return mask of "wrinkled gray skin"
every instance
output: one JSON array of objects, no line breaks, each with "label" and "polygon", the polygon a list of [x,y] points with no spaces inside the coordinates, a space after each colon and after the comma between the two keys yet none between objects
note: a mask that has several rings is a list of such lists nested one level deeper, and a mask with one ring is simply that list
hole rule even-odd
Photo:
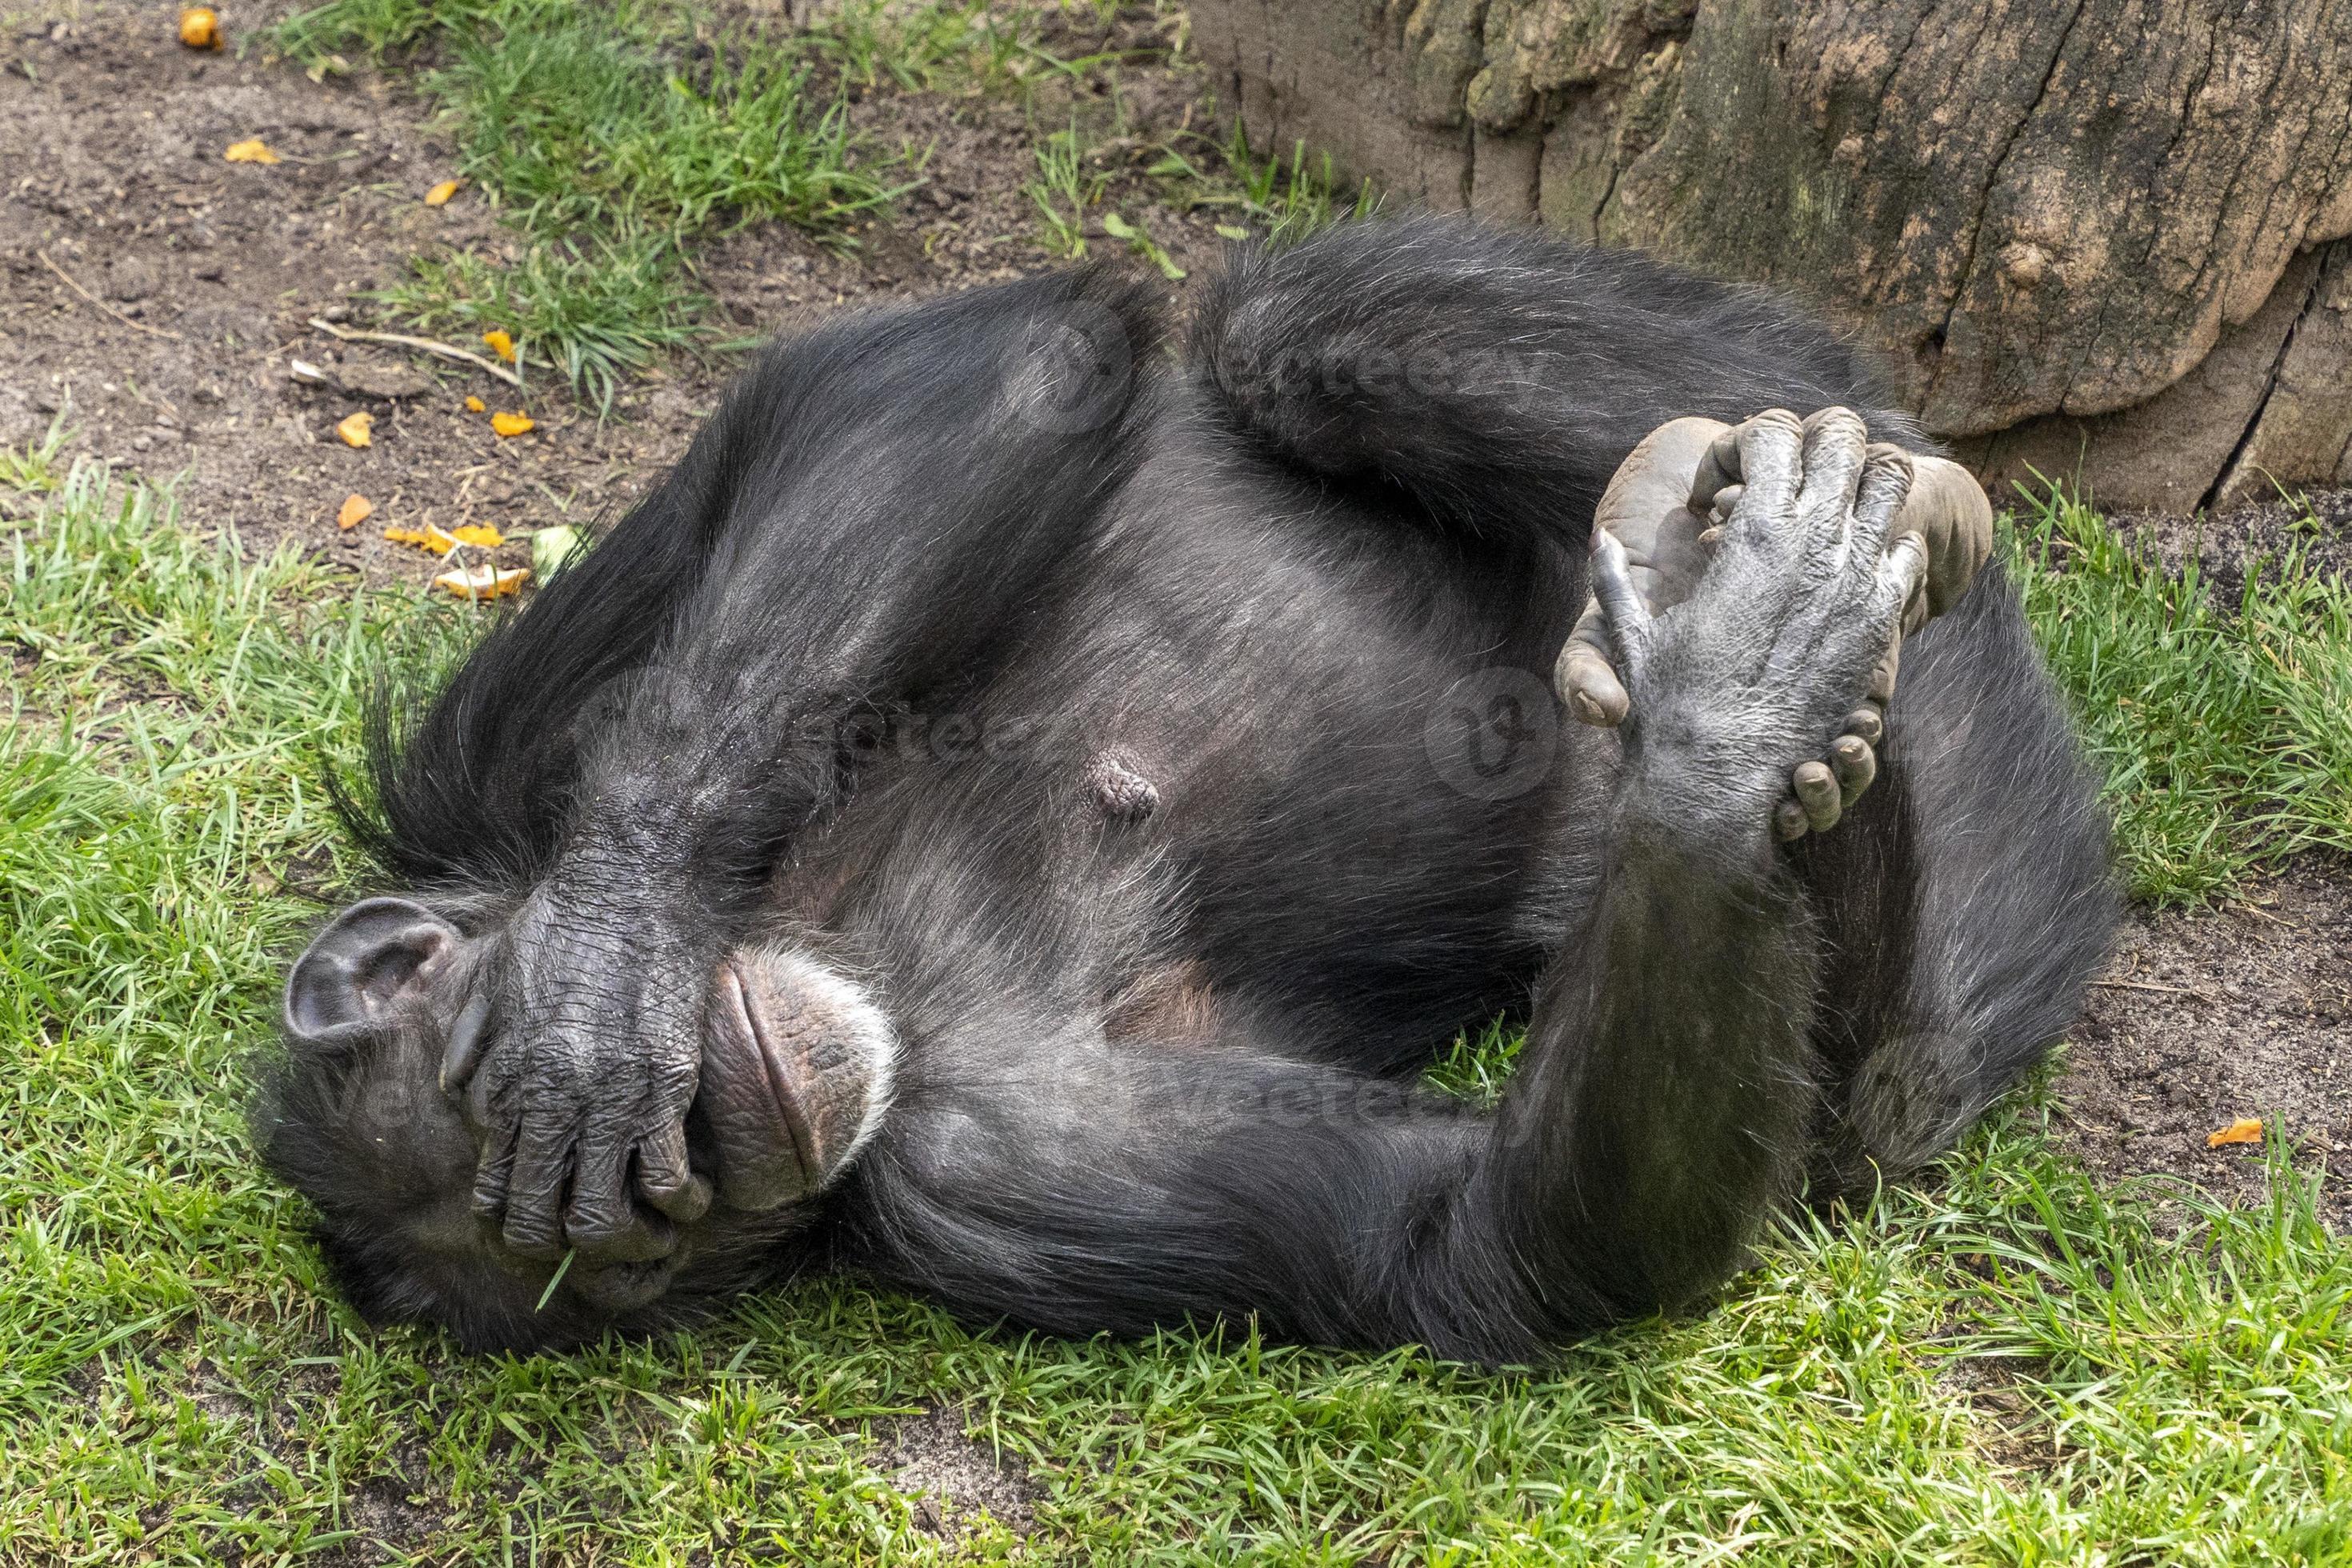
[{"label": "wrinkled gray skin", "polygon": [[[686,922],[639,917],[625,934],[602,928],[610,912],[641,905],[608,879],[625,875],[618,859],[583,868],[572,864],[538,889],[506,929],[505,951],[497,956],[515,1006],[516,1025],[503,1047],[488,1051],[478,1070],[486,1100],[510,1111],[496,1120],[478,1173],[474,1203],[484,1216],[503,1215],[503,1244],[520,1258],[554,1258],[571,1245],[591,1262],[630,1261],[656,1255],[659,1239],[637,1219],[629,1196],[632,1182],[646,1204],[673,1221],[691,1221],[708,1206],[709,1191],[691,1178],[684,1121],[699,1083],[701,996],[675,988],[672,976],[711,973],[720,954],[697,951]],[[623,970],[599,961],[616,949],[634,952],[640,963]]]},{"label": "wrinkled gray skin", "polygon": [[[1775,811],[1775,834],[1785,841],[1832,827],[1877,777],[1876,753],[1898,671],[1901,637],[1957,604],[1990,555],[1992,539],[1990,503],[1971,475],[1954,463],[1880,443],[1870,449],[1873,462],[1908,469],[1904,502],[1891,528],[1891,536],[1917,538],[1928,559],[1896,634],[1874,669],[1867,698],[1845,721],[1825,758],[1803,763],[1791,774],[1790,795]],[[1649,614],[1660,615],[1689,597],[1707,568],[1743,494],[1743,445],[1756,421],[1795,422],[1786,411],[1772,409],[1735,428],[1717,421],[1687,417],[1652,431],[1620,467],[1596,512],[1595,549],[1610,535],[1625,554],[1630,586]],[[1624,721],[1630,701],[1615,663],[1603,607],[1597,594],[1561,652],[1554,681],[1570,713],[1584,723],[1611,728]],[[1803,423],[1811,424],[1848,411],[1830,409]]]},{"label": "wrinkled gray skin", "polygon": [[[1624,544],[1607,528],[1594,531],[1594,588],[1633,710],[1643,715],[1642,752],[1657,795],[1703,819],[1767,793],[1763,777],[1778,773],[1774,760],[1843,725],[1898,630],[1904,609],[1927,572],[1929,552],[1917,533],[1890,534],[1913,481],[1911,458],[1896,447],[1870,446],[1861,419],[1847,409],[1830,409],[1803,421],[1775,410],[1744,423],[1735,435],[1743,490],[1722,526],[1714,558],[1686,597],[1654,615],[1633,577]],[[1812,762],[1797,769],[1796,788],[1809,813],[1815,809],[1807,793]]]}]

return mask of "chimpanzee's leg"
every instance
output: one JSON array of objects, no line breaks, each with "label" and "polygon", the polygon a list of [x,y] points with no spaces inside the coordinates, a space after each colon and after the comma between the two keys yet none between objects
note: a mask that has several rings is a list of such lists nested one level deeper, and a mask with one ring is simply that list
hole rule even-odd
[{"label": "chimpanzee's leg", "polygon": [[1595,504],[1620,461],[1654,427],[1695,415],[1734,423],[1767,408],[1855,407],[1877,438],[1917,446],[1909,419],[1883,406],[1858,359],[1817,322],[1769,295],[1706,280],[1633,253],[1582,247],[1437,217],[1341,226],[1289,251],[1247,251],[1211,288],[1191,333],[1190,355],[1216,390],[1213,406],[1244,437],[1293,467],[1424,510],[1477,537],[1548,537],[1580,547]]},{"label": "chimpanzee's leg", "polygon": [[1817,1196],[1867,1187],[1878,1173],[1906,1171],[1941,1152],[2074,1021],[2085,989],[2105,955],[2119,904],[2108,863],[2108,826],[2063,704],[2032,645],[2016,595],[1995,563],[1950,613],[1908,638],[1879,783],[1839,826],[1793,847],[1823,917],[1828,955],[1823,1026],[1816,1031],[1830,1084],[1814,1173]]},{"label": "chimpanzee's leg", "polygon": [[1800,1181],[1815,1101],[1814,1023],[1823,969],[1817,902],[1769,829],[1789,762],[1855,700],[1924,564],[1924,550],[1886,537],[1903,491],[1901,459],[1866,459],[1860,421],[1838,415],[1800,434],[1792,423],[1758,424],[1745,439],[1748,493],[1688,615],[1651,620],[1616,560],[1602,558],[1601,579],[1635,704],[1622,772],[1569,783],[1610,826],[1591,908],[1542,982],[1520,1067],[1494,1117],[1449,1113],[1396,1086],[1274,1056],[1245,1027],[1223,1043],[1071,1040],[1040,1054],[1034,1030],[973,1017],[954,1050],[953,1093],[910,1096],[885,1124],[845,1195],[869,1262],[967,1310],[1070,1329],[1138,1329],[1192,1313],[1258,1314],[1279,1332],[1360,1344],[1420,1341],[1450,1353],[1515,1360],[1574,1330],[1692,1298],[1734,1265],[1760,1215]]},{"label": "chimpanzee's leg", "polygon": [[[1340,229],[1286,253],[1254,255],[1223,280],[1199,319],[1191,351],[1235,429],[1287,465],[1397,502],[1497,548],[1554,548],[1580,558],[1594,506],[1620,460],[1658,425],[1694,414],[1735,423],[1766,407],[1867,406],[1872,388],[1855,359],[1818,324],[1767,297],[1697,279],[1643,258],[1430,220]],[[1794,864],[1827,945],[1821,1046],[1826,1174],[1844,1185],[1867,1159],[1899,1169],[1937,1152],[2071,1020],[2113,924],[2104,826],[2063,713],[1998,570],[1988,570],[1959,610],[1909,639],[1881,782],[1852,806],[1857,815],[1795,854]],[[1869,413],[1871,434],[1916,447],[1916,434],[1899,414]]]}]

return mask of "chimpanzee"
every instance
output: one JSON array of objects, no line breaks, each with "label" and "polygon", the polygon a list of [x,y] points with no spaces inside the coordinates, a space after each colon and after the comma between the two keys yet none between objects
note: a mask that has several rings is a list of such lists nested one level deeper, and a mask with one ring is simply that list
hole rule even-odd
[{"label": "chimpanzee", "polygon": [[[852,1266],[977,1318],[1080,1334],[1235,1316],[1283,1338],[1513,1363],[1612,1320],[1688,1304],[1738,1267],[1762,1218],[1934,1157],[2069,1024],[2116,916],[2095,790],[1997,563],[1982,493],[1874,399],[1857,356],[1793,307],[1641,258],[1426,217],[1351,224],[1286,250],[1238,248],[1174,338],[1146,290],[1101,270],[1066,271],[836,321],[768,352],[641,505],[478,645],[427,702],[383,705],[346,816],[390,889],[334,918],[293,966],[256,1121],[267,1162],[313,1202],[333,1276],[371,1319],[439,1321],[470,1347],[558,1347],[652,1325],[810,1267]],[[1496,1017],[1524,1024],[1522,1055],[1492,1110],[1425,1086],[1434,1049]]]}]

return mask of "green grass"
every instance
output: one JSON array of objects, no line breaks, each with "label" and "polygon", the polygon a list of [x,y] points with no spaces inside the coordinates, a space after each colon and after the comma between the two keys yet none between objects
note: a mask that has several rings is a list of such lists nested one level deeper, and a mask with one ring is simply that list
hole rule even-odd
[{"label": "green grass", "polygon": [[41,438],[22,447],[0,450],[0,500],[9,500],[8,491],[17,491],[19,496],[52,491],[63,485],[66,468],[60,458],[76,433],[68,426],[64,411],[57,415]]},{"label": "green grass", "polygon": [[393,315],[415,327],[471,337],[496,329],[507,331],[527,360],[551,365],[580,393],[608,407],[619,382],[700,341],[699,316],[708,300],[679,279],[673,242],[667,236],[641,231],[613,235],[590,232],[588,238],[561,237],[532,245],[512,264],[455,247],[412,258],[409,276],[375,297]]},{"label": "green grass", "polygon": [[[1008,97],[1059,128],[1036,127],[1038,174],[1028,184],[1042,257],[1069,260],[1088,255],[1088,224],[1172,279],[1184,274],[1150,231],[1138,201],[1108,204],[1116,171],[1100,158],[1107,145],[1131,142],[1116,51],[1059,56],[1040,42],[1042,20],[1063,6],[969,0],[844,0],[798,32],[737,15],[718,20],[684,0],[330,0],[272,28],[268,47],[323,74],[368,59],[408,74],[457,145],[450,169],[498,206],[511,243],[485,249],[442,248],[414,257],[405,278],[368,298],[395,323],[468,341],[491,329],[509,332],[531,365],[552,366],[576,393],[607,408],[619,384],[674,352],[703,342],[707,299],[696,285],[691,247],[718,231],[761,222],[785,222],[836,247],[855,247],[858,226],[921,179],[925,149],[875,147],[851,124],[850,94],[888,89]],[[1221,232],[1291,241],[1374,205],[1369,184],[1349,198],[1336,191],[1328,159],[1256,157],[1242,142],[1192,133],[1129,151],[1135,174],[1119,194],[1218,214]],[[1088,8],[1106,23],[1119,8],[1108,0]]]},{"label": "green grass", "polygon": [[[251,1168],[235,1065],[268,1034],[282,961],[318,909],[281,881],[333,883],[340,850],[311,780],[350,744],[372,659],[443,658],[477,622],[474,612],[344,581],[288,548],[265,558],[175,525],[167,499],[87,466],[0,510],[16,719],[0,741],[0,1563],[288,1563],[347,1544],[360,1562],[1207,1562],[2321,1564],[2352,1558],[2352,1250],[2315,1222],[2311,1191],[2273,1153],[2267,1205],[2239,1212],[2147,1189],[2105,1193],[2046,1145],[2036,1095],[2017,1096],[1924,1187],[1890,1192],[1842,1226],[1789,1225],[1706,1317],[1632,1327],[1577,1349],[1541,1375],[1485,1376],[1427,1360],[1265,1348],[1239,1330],[1129,1345],[964,1332],[925,1306],[836,1280],[761,1297],[696,1333],[552,1361],[467,1360],[427,1331],[370,1332],[328,1295],[295,1206]],[[2076,515],[2022,534],[2069,569],[2025,578],[2067,678],[2090,697],[2134,689],[2111,670],[2189,626],[2226,692],[2256,656],[2289,671],[2333,658],[2341,623],[2306,611],[2305,640],[2266,640],[2156,591]],[[1024,1544],[998,1521],[940,1542],[886,1473],[892,1421],[935,1403],[1034,1477],[1035,1533]],[[2152,741],[2120,724],[2102,741],[2135,852],[2295,831],[2249,798],[2210,790],[2147,814]],[[1492,1092],[1507,1041],[1457,1050],[1443,1076],[1465,1093]],[[2300,711],[2294,688],[2259,685],[2257,697],[2167,696],[2231,715]],[[2246,768],[2294,725],[2228,721]],[[2315,740],[2298,767],[2346,763]]]},{"label": "green grass", "polygon": [[1373,215],[1381,202],[1368,178],[1350,194],[1341,189],[1328,153],[1310,159],[1303,142],[1295,143],[1287,159],[1278,153],[1262,157],[1251,151],[1238,126],[1223,141],[1196,133],[1162,147],[1150,169],[1176,205],[1216,212],[1230,218],[1218,230],[1232,239],[1258,235],[1276,246],[1295,243],[1336,222]]},{"label": "green grass", "polygon": [[[1260,238],[1276,247],[1294,244],[1339,221],[1371,215],[1380,205],[1368,180],[1349,200],[1339,194],[1328,154],[1316,166],[1299,145],[1289,157],[1255,158],[1237,130],[1223,142],[1191,132],[1152,145],[1139,192],[1181,211],[1207,211],[1222,220],[1214,226],[1227,239]],[[1119,100],[1113,94],[1091,126],[1074,114],[1066,126],[1037,135],[1034,154],[1038,173],[1024,187],[1039,216],[1038,243],[1050,257],[1075,261],[1089,255],[1088,218],[1108,237],[1175,281],[1186,276],[1150,233],[1111,201],[1114,175],[1098,155],[1105,147],[1132,142]]]},{"label": "green grass", "polygon": [[453,168],[493,201],[519,242],[522,259],[457,250],[418,257],[408,279],[380,296],[390,314],[425,331],[505,329],[527,354],[557,367],[575,389],[608,405],[617,380],[696,338],[701,297],[692,285],[688,244],[726,227],[762,221],[784,221],[835,244],[852,244],[852,222],[886,206],[895,192],[893,160],[862,145],[850,128],[838,79],[818,82],[821,48],[772,28],[698,26],[697,8],[669,0],[332,0],[282,23],[270,36],[275,47],[319,70],[341,68],[354,56],[415,63],[420,86],[457,142]]},{"label": "green grass", "polygon": [[1037,174],[1024,188],[1041,218],[1041,242],[1048,253],[1061,259],[1077,259],[1087,256],[1088,246],[1084,231],[1087,211],[1101,201],[1109,178],[1103,171],[1088,167],[1086,142],[1076,121],[1038,138],[1034,149]]},{"label": "green grass", "polygon": [[2123,868],[2135,896],[2159,904],[2209,896],[2294,852],[2317,847],[2352,850],[2352,590],[2294,554],[2252,574],[2237,603],[2218,605],[2193,570],[2177,580],[2127,544],[2077,500],[2057,489],[2029,500],[2011,542],[2021,591],[2053,668],[2074,699],[2087,745],[2105,771]]}]

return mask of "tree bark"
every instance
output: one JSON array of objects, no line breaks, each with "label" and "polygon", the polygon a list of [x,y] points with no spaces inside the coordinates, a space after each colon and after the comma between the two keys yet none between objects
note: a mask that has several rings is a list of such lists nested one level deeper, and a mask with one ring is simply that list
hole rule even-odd
[{"label": "tree bark", "polygon": [[1793,289],[1854,329],[1878,351],[1901,396],[1990,479],[2079,477],[2103,503],[2177,510],[2262,498],[2278,485],[2352,483],[2352,6],[2342,0],[1192,0],[1193,40],[1253,142],[1285,149],[1302,140],[1401,198],[1651,249],[1706,272]]}]

